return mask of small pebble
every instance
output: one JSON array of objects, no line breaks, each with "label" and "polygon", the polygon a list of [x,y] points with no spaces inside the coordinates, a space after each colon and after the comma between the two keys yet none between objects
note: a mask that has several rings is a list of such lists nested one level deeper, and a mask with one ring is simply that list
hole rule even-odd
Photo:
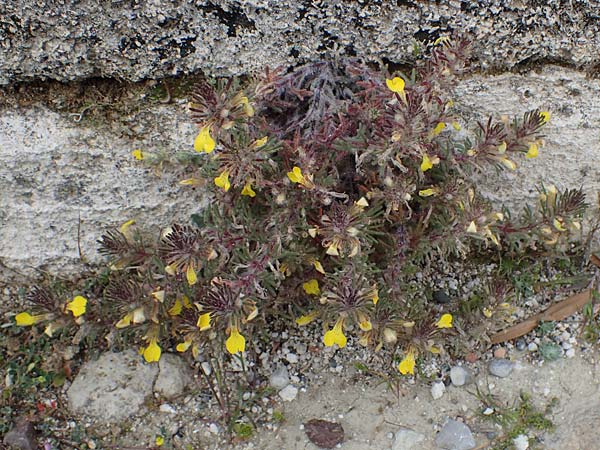
[{"label": "small pebble", "polygon": [[572,348],[566,351],[566,357],[569,358],[573,358],[575,355],[575,350]]},{"label": "small pebble", "polygon": [[437,400],[441,398],[444,394],[445,390],[445,386],[443,382],[441,381],[437,381],[439,382],[434,382],[431,387],[431,394],[434,400]]},{"label": "small pebble", "polygon": [[442,290],[437,290],[432,293],[432,297],[434,302],[440,304],[445,304],[450,303],[451,299],[450,298],[446,292]]},{"label": "small pebble", "polygon": [[483,415],[484,415],[488,416],[493,414],[494,413],[494,409],[489,407],[488,407],[483,411]]},{"label": "small pebble", "polygon": [[163,412],[171,414],[176,414],[176,409],[172,406],[169,404],[163,403],[165,404],[161,404],[159,408],[160,411]]},{"label": "small pebble", "polygon": [[494,350],[494,357],[500,359],[505,358],[507,351],[504,347],[500,347]]},{"label": "small pebble", "polygon": [[218,434],[219,432],[219,428],[217,424],[213,423],[212,422],[209,426],[209,429],[210,433],[214,434]]},{"label": "small pebble", "polygon": [[493,359],[489,364],[488,369],[491,374],[500,378],[504,378],[509,376],[512,371],[514,367],[514,362],[504,359]]},{"label": "small pebble", "polygon": [[528,351],[533,352],[537,351],[538,347],[538,345],[534,342],[532,342],[527,345]]},{"label": "small pebble", "polygon": [[516,349],[519,351],[524,351],[527,347],[527,345],[525,341],[521,339],[516,342]]},{"label": "small pebble", "polygon": [[286,360],[291,364],[295,364],[299,362],[298,356],[294,353],[289,353],[285,355]]},{"label": "small pebble", "polygon": [[529,440],[527,436],[522,434],[512,440],[515,450],[527,450],[529,447]]},{"label": "small pebble", "polygon": [[460,366],[453,366],[450,371],[450,377],[451,381],[454,386],[462,386],[470,382],[471,376],[468,370]]},{"label": "small pebble", "polygon": [[437,435],[435,441],[439,448],[451,450],[469,450],[475,448],[476,443],[470,429],[464,423],[453,420],[449,420],[443,427]]},{"label": "small pebble", "polygon": [[286,387],[290,382],[288,370],[285,366],[279,366],[271,375],[269,381],[270,385],[275,389],[280,390]]},{"label": "small pebble", "polygon": [[292,401],[296,399],[298,392],[298,388],[290,384],[291,385],[288,385],[279,392],[279,395],[283,401]]}]

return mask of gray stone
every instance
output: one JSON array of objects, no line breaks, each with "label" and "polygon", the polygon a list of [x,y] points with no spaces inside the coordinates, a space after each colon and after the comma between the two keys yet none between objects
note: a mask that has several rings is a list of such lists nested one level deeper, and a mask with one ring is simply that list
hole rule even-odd
[{"label": "gray stone", "polygon": [[121,353],[105,353],[97,360],[86,363],[81,369],[68,390],[68,406],[71,412],[94,418],[105,423],[112,423],[120,421],[139,413],[143,407],[145,399],[152,395],[152,388],[158,373],[158,364],[144,364],[142,357],[132,350]]},{"label": "gray stone", "polygon": [[62,81],[95,77],[104,77],[134,80],[158,78],[203,70],[216,75],[238,74],[259,69],[266,63],[272,66],[291,66],[303,61],[337,54],[358,55],[373,60],[384,58],[403,64],[412,61],[413,41],[430,42],[451,30],[459,30],[473,40],[475,56],[482,68],[505,69],[550,60],[566,65],[591,67],[596,63],[600,34],[596,1],[565,2],[552,6],[534,0],[482,2],[475,0],[448,2],[404,2],[401,7],[393,0],[373,2],[300,2],[289,0],[211,1],[130,2],[59,2],[48,0],[2,1],[0,13],[0,83],[50,78]]},{"label": "gray stone", "polygon": [[488,369],[491,374],[497,377],[502,378],[508,377],[512,371],[514,367],[514,363],[512,361],[505,359],[493,359],[489,364]]},{"label": "gray stone", "polygon": [[437,435],[435,440],[438,447],[448,450],[469,450],[477,446],[471,431],[468,426],[461,422],[449,419]]},{"label": "gray stone", "polygon": [[16,450],[35,450],[38,448],[36,442],[34,426],[30,421],[25,418],[19,418],[12,429],[5,434],[3,441],[4,445]]},{"label": "gray stone", "polygon": [[289,374],[286,366],[279,366],[271,375],[269,380],[270,386],[277,390],[280,390],[286,387],[290,382]]},{"label": "gray stone", "polygon": [[298,388],[290,384],[285,387],[279,392],[279,395],[283,401],[292,401],[296,399],[298,392]]},{"label": "gray stone", "polygon": [[529,440],[527,436],[522,434],[516,437],[512,440],[515,450],[527,450],[529,447]]},{"label": "gray stone", "polygon": [[443,395],[446,389],[444,383],[440,381],[436,382],[434,382],[431,387],[431,393],[432,397],[436,400],[441,398]]},{"label": "gray stone", "polygon": [[190,368],[186,361],[178,355],[170,354],[163,354],[158,362],[159,368],[159,372],[154,385],[154,391],[169,400],[179,396],[183,394],[188,386],[192,384],[193,380],[193,376]]},{"label": "gray stone", "polygon": [[471,382],[472,378],[471,374],[468,370],[461,366],[453,366],[450,371],[450,377],[451,381],[454,386],[462,386]]},{"label": "gray stone", "polygon": [[400,428],[395,434],[394,441],[392,444],[391,450],[417,450],[422,448],[421,444],[425,439],[424,435],[413,430],[404,428]]}]

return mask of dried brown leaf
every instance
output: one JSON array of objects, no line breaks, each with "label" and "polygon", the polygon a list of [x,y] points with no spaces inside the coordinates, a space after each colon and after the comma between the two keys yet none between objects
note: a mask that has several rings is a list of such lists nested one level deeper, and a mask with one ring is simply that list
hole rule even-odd
[{"label": "dried brown leaf", "polygon": [[319,447],[330,449],[343,442],[344,436],[344,430],[340,424],[319,419],[312,419],[304,424],[306,434],[310,441]]}]

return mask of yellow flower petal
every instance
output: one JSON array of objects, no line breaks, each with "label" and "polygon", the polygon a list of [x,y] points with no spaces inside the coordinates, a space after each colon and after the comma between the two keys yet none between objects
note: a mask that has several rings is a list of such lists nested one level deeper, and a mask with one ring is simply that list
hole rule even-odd
[{"label": "yellow flower petal", "polygon": [[331,330],[327,331],[324,336],[323,341],[326,346],[330,347],[336,344],[341,348],[346,347],[347,339],[343,332],[343,323],[342,319],[339,319]]},{"label": "yellow flower petal", "polygon": [[256,140],[253,144],[253,148],[257,148],[256,149],[263,147],[266,144],[268,140],[268,136],[263,136],[265,137]]},{"label": "yellow flower petal", "polygon": [[477,232],[477,227],[474,221],[471,221],[469,225],[466,230],[467,233],[476,234]]},{"label": "yellow flower petal", "polygon": [[313,238],[315,238],[317,234],[318,231],[317,228],[312,227],[314,228],[308,228],[308,234]]},{"label": "yellow flower petal", "polygon": [[66,310],[71,311],[74,317],[78,317],[84,314],[86,310],[87,300],[85,297],[80,296],[76,296],[71,302],[67,303]]},{"label": "yellow flower petal", "polygon": [[305,181],[305,179],[300,168],[296,166],[294,166],[292,170],[293,171],[288,172],[287,175],[290,181],[294,183],[298,183],[303,184]]},{"label": "yellow flower petal", "polygon": [[214,178],[214,182],[216,186],[221,188],[226,192],[230,189],[231,185],[229,179],[229,172],[225,169],[218,177]]},{"label": "yellow flower petal", "polygon": [[159,435],[157,435],[155,439],[155,443],[157,446],[161,446],[163,445],[165,441],[163,436]]},{"label": "yellow flower petal", "polygon": [[195,139],[194,144],[194,148],[197,152],[201,152],[210,153],[215,149],[216,144],[214,140],[210,135],[210,126],[205,126],[200,130],[198,135]]},{"label": "yellow flower petal", "polygon": [[196,281],[198,281],[196,272],[192,263],[189,263],[186,272],[186,278],[189,285],[190,286],[192,286],[198,282]]},{"label": "yellow flower petal", "polygon": [[327,247],[326,254],[327,254],[331,256],[339,256],[339,253],[338,248],[336,243],[332,243]]},{"label": "yellow flower petal", "polygon": [[358,201],[355,202],[356,205],[364,208],[365,207],[369,206],[369,204],[365,197],[361,197]]},{"label": "yellow flower petal", "polygon": [[447,313],[443,314],[436,324],[437,327],[441,329],[442,328],[452,328],[453,315]]},{"label": "yellow flower petal", "polygon": [[533,143],[532,142],[529,146],[529,148],[527,154],[525,155],[527,159],[532,159],[537,157],[539,152],[538,153],[538,148],[537,144]]},{"label": "yellow flower petal", "polygon": [[245,338],[241,335],[236,327],[232,327],[230,333],[229,337],[226,341],[226,347],[227,351],[231,354],[235,354],[240,353],[245,351]]},{"label": "yellow flower petal", "polygon": [[131,153],[137,161],[138,160],[143,160],[145,156],[143,152],[139,149],[137,149],[131,152]]},{"label": "yellow flower petal", "polygon": [[297,318],[295,321],[298,326],[304,326],[310,323],[317,317],[317,312],[313,312],[306,315],[303,315]]},{"label": "yellow flower petal", "polygon": [[161,348],[157,343],[157,339],[153,337],[150,341],[149,345],[145,348],[143,352],[143,356],[146,362],[150,363],[159,361],[161,354]]},{"label": "yellow flower petal", "polygon": [[433,135],[436,136],[440,134],[446,127],[446,124],[443,122],[439,122],[436,126],[433,131]]},{"label": "yellow flower petal", "polygon": [[500,161],[503,165],[512,170],[516,170],[516,165],[514,162],[507,158],[502,158]]},{"label": "yellow flower petal", "polygon": [[123,328],[130,326],[133,317],[132,313],[128,313],[120,320],[119,320],[115,326],[120,329]]},{"label": "yellow flower petal", "polygon": [[312,279],[307,282],[303,283],[303,288],[306,293],[310,295],[318,295],[320,294],[320,290],[318,282],[318,280],[314,279]]},{"label": "yellow flower petal", "polygon": [[135,220],[133,219],[124,223],[120,226],[119,230],[123,235],[127,235],[129,227],[135,223]]},{"label": "yellow flower petal", "polygon": [[410,350],[398,366],[398,369],[402,375],[413,374],[414,376],[415,360],[414,353]]},{"label": "yellow flower petal", "polygon": [[315,270],[322,274],[326,274],[325,273],[324,269],[321,263],[317,260],[316,259],[313,263]]},{"label": "yellow flower petal", "polygon": [[543,123],[547,123],[550,119],[551,118],[551,114],[550,113],[546,111],[542,111],[541,113],[540,111],[540,116],[542,117],[543,121]]},{"label": "yellow flower petal", "polygon": [[364,319],[366,320],[362,320],[359,324],[359,328],[363,331],[370,331],[372,328],[372,324],[369,319]]},{"label": "yellow flower petal", "polygon": [[433,165],[428,155],[425,153],[424,155],[423,153],[422,161],[420,167],[423,172],[424,172],[432,168],[434,166]]},{"label": "yellow flower petal", "polygon": [[491,309],[486,307],[486,308],[483,309],[483,313],[485,317],[490,318],[492,317],[493,313]]},{"label": "yellow flower petal", "polygon": [[507,148],[507,144],[506,142],[502,142],[498,147],[498,149],[497,149],[499,154],[503,154],[505,153]]},{"label": "yellow flower petal", "polygon": [[379,289],[375,288],[375,292],[372,298],[373,304],[375,305],[377,304],[379,300],[378,290]]},{"label": "yellow flower petal", "polygon": [[256,196],[256,192],[253,190],[250,182],[246,182],[241,192],[241,195],[248,196],[252,198]]},{"label": "yellow flower petal", "polygon": [[43,333],[50,337],[52,337],[54,332],[55,331],[59,328],[58,324],[54,322],[50,322],[46,327]]},{"label": "yellow flower petal", "polygon": [[436,195],[437,191],[433,188],[427,188],[429,189],[420,190],[419,192],[419,196],[423,197],[427,197],[431,196]]},{"label": "yellow flower petal", "polygon": [[211,312],[200,315],[197,322],[197,327],[201,330],[199,331],[204,331],[210,328],[211,326]]},{"label": "yellow flower petal", "polygon": [[142,323],[146,320],[144,307],[138,307],[131,313],[132,317],[131,320],[134,324],[138,324]]},{"label": "yellow flower petal", "polygon": [[171,316],[177,316],[181,314],[182,308],[183,306],[180,300],[178,299],[177,299],[172,307],[168,310],[168,314]]},{"label": "yellow flower petal", "polygon": [[23,313],[20,313],[15,316],[16,324],[18,326],[30,326],[36,323],[40,320],[41,320],[41,316],[33,316],[26,312],[21,312]]},{"label": "yellow flower petal", "polygon": [[405,82],[402,78],[398,77],[394,77],[393,79],[386,79],[386,84],[389,90],[390,90],[395,93],[403,93],[404,91],[405,86]]},{"label": "yellow flower petal", "polygon": [[190,309],[192,306],[192,305],[189,299],[186,295],[183,295],[181,299],[183,305],[186,309]]},{"label": "yellow flower petal", "polygon": [[152,292],[152,296],[158,301],[161,303],[163,303],[165,298],[165,291],[163,290],[157,290],[159,291]]},{"label": "yellow flower petal", "polygon": [[452,124],[453,128],[457,131],[460,131],[461,129],[461,125],[457,122],[456,121],[452,122]]},{"label": "yellow flower petal", "polygon": [[553,224],[555,228],[559,231],[566,231],[566,229],[562,224],[560,220],[556,218],[553,220]]},{"label": "yellow flower petal", "polygon": [[189,341],[184,341],[184,342],[177,344],[176,349],[177,351],[182,353],[186,351],[191,346],[191,342]]},{"label": "yellow flower petal", "polygon": [[165,272],[169,275],[174,276],[176,273],[177,272],[176,267],[174,264],[170,264],[170,265],[165,266]]}]

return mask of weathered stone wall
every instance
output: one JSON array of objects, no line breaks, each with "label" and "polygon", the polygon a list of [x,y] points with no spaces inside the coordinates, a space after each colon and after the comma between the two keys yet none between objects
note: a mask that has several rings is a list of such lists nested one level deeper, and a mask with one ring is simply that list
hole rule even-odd
[{"label": "weathered stone wall", "polygon": [[222,0],[82,0],[6,0],[0,3],[0,84],[17,81],[47,78],[64,81],[95,77],[121,78],[131,80],[154,78],[203,70],[213,74],[238,74],[262,68],[264,64],[288,66],[320,57],[332,57],[335,53],[358,55],[370,59],[384,58],[401,63],[411,60],[413,40],[430,41],[442,34],[459,32],[471,37],[475,44],[475,58],[483,68],[505,69],[542,61],[592,67],[598,62],[600,43],[600,2],[592,0],[453,0],[440,2],[413,0]]},{"label": "weathered stone wall", "polygon": [[[475,40],[474,66],[489,70],[462,80],[455,99],[467,120],[493,114],[519,114],[539,106],[552,112],[546,142],[537,160],[520,160],[517,172],[487,179],[489,197],[517,208],[535,197],[534,183],[541,181],[557,184],[561,188],[583,186],[593,199],[600,186],[600,83],[585,74],[594,71],[599,54],[600,20],[599,2],[522,0],[426,2],[416,1],[199,1],[127,1],[11,0],[0,4],[0,83],[22,82],[20,89],[31,94],[25,107],[0,92],[0,188],[0,280],[34,274],[40,269],[61,275],[81,271],[80,250],[86,261],[99,262],[96,241],[106,228],[134,218],[146,228],[157,230],[175,220],[185,220],[205,202],[202,192],[183,192],[177,182],[184,174],[164,170],[161,177],[135,162],[129,153],[135,148],[170,154],[191,147],[195,132],[187,117],[184,99],[165,105],[132,98],[131,110],[103,102],[100,94],[82,121],[62,98],[36,103],[36,93],[26,81],[37,80],[36,89],[45,90],[40,80],[80,80],[95,76],[109,77],[116,86],[121,79],[137,80],[200,71],[215,74],[245,73],[269,65],[293,65],[313,58],[347,54],[401,63],[410,62],[413,39],[428,41],[448,32],[464,32]],[[97,122],[89,112],[95,108],[114,113]],[[505,71],[517,67],[529,70],[521,74]]]}]

